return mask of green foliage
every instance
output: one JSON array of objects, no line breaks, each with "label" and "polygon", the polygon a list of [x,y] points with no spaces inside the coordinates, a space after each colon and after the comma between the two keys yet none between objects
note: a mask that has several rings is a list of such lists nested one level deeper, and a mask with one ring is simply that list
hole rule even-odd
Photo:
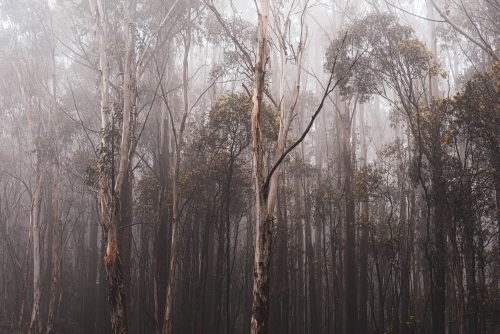
[{"label": "green foliage", "polygon": [[83,175],[85,185],[90,187],[94,189],[98,189],[99,173],[97,163],[95,156],[84,150],[76,150],[72,155],[70,159],[70,166],[72,170],[76,171],[79,175]]},{"label": "green foliage", "polygon": [[316,174],[316,168],[310,163],[309,163],[303,159],[299,158],[298,159],[294,159],[287,169],[292,175],[297,175],[303,177],[310,177]]},{"label": "green foliage", "polygon": [[[219,96],[214,106],[210,111],[208,115],[208,122],[201,132],[199,136],[195,141],[199,147],[209,145],[212,149],[223,150],[228,150],[230,154],[238,156],[245,149],[250,145],[252,137],[251,132],[251,122],[252,102],[249,96],[243,93],[231,93],[231,94]],[[266,104],[264,104],[261,116],[263,118],[261,130],[264,138],[264,145],[271,146],[276,140],[279,127],[279,118],[276,112]]]},{"label": "green foliage", "polygon": [[[251,153],[251,116],[252,104],[249,95],[234,93],[220,95],[213,107],[208,113],[205,124],[201,125],[191,145],[187,148],[180,179],[181,196],[190,200],[191,207],[196,210],[214,210],[211,205],[221,210],[229,194],[230,199],[231,215],[236,217],[248,207],[248,201],[251,197],[251,171],[250,167]],[[272,109],[267,108],[268,115]]]},{"label": "green foliage", "polygon": [[494,66],[491,75],[476,75],[465,84],[463,91],[457,94],[453,100],[453,114],[454,120],[452,132],[454,134],[466,135],[477,143],[481,143],[496,152],[500,152],[498,137],[500,122],[500,94],[495,77],[497,74]]},{"label": "green foliage", "polygon": [[[439,66],[435,63],[433,54],[428,51],[423,43],[416,38],[414,30],[410,27],[400,24],[395,16],[383,12],[383,14],[371,14],[361,19],[356,20],[346,28],[347,33],[340,34],[338,38],[332,41],[327,50],[326,55],[325,71],[331,72],[335,63],[335,75],[338,79],[348,73],[339,85],[341,94],[345,99],[359,93],[360,102],[364,102],[373,94],[380,93],[385,84],[398,90],[396,86],[403,86],[418,78],[424,78],[428,75],[437,75],[440,71]],[[355,59],[356,62],[352,69],[348,71]],[[406,90],[412,87],[399,87],[399,89]]]},{"label": "green foliage", "polygon": [[384,171],[380,168],[376,168],[374,165],[370,164],[356,173],[355,176],[355,182],[354,186],[353,193],[354,198],[358,201],[363,201],[369,197],[376,197],[380,187],[380,183],[382,182],[382,175]]},{"label": "green foliage", "polygon": [[233,147],[237,149],[249,146],[251,138],[250,125],[250,118],[252,107],[251,99],[245,94],[231,94],[229,95],[221,95],[216,102],[214,108],[210,111],[209,118],[209,134],[214,137],[217,146]]},{"label": "green foliage", "polygon": [[121,140],[121,125],[123,118],[123,103],[114,103],[112,109],[112,122],[104,128],[100,129],[100,138],[107,144],[99,146],[98,152],[99,160],[99,164],[100,168],[104,171],[111,172],[112,168],[114,168],[113,163],[113,157],[116,163],[116,156],[120,146]]},{"label": "green foliage", "polygon": [[138,210],[144,213],[151,212],[154,204],[157,199],[160,186],[158,179],[156,175],[150,172],[144,172],[141,177],[137,184],[136,189],[138,196],[137,201],[139,205]]},{"label": "green foliage", "polygon": [[[256,27],[246,20],[239,16],[235,16],[225,20],[227,26],[240,43],[251,43],[255,40],[256,32]],[[214,14],[210,13],[206,20],[206,37],[208,41],[216,45],[226,47],[234,47],[234,44],[230,37],[226,33],[224,29],[218,21]]]},{"label": "green foliage", "polygon": [[[204,37],[210,42],[217,46],[221,47],[223,51],[223,58],[221,62],[214,65],[211,71],[211,77],[214,78],[221,75],[226,75],[233,74],[237,76],[244,70],[247,76],[251,76],[251,70],[250,65],[240,49],[236,46],[234,42],[221,25],[213,13],[210,12],[206,19],[205,24],[206,29],[203,32]],[[248,21],[236,15],[235,16],[223,18],[227,27],[231,33],[239,42],[242,47],[246,50],[247,54],[252,54],[256,42],[257,28]]]},{"label": "green foliage", "polygon": [[96,189],[98,188],[99,176],[99,172],[96,165],[87,165],[85,169],[84,176],[84,184],[92,188]]}]

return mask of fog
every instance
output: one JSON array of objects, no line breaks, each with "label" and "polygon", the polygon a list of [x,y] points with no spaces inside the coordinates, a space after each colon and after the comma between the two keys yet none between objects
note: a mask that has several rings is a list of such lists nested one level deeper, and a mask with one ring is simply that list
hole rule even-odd
[{"label": "fog", "polygon": [[0,333],[289,334],[426,333],[500,333],[500,64],[499,60],[500,4],[497,0],[428,1],[360,0],[167,0],[83,0],[0,0],[0,268]]}]

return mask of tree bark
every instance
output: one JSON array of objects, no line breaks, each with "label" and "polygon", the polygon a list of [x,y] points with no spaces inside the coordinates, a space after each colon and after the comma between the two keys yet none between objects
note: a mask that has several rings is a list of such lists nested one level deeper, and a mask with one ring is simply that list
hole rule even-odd
[{"label": "tree bark", "polygon": [[96,214],[96,208],[91,204],[90,235],[90,257],[88,263],[89,265],[87,281],[87,298],[85,302],[84,313],[84,324],[85,334],[91,334],[95,333],[96,322],[97,292],[96,279],[97,281],[97,265],[96,261],[98,257],[97,247],[98,233],[98,224]]},{"label": "tree bark", "polygon": [[41,222],[41,209],[42,201],[41,188],[45,178],[45,172],[43,169],[40,149],[37,149],[36,156],[36,179],[35,191],[30,210],[30,223],[33,235],[33,303],[29,330],[29,334],[34,334],[41,333],[40,297],[41,289],[41,246],[40,234]]},{"label": "tree bark", "polygon": [[[365,188],[366,194],[364,195],[364,199],[361,205],[361,239],[359,251],[360,271],[360,284],[359,313],[359,333],[368,333],[368,242],[369,206],[369,198],[366,187]],[[364,105],[360,104],[360,131],[361,165],[361,169],[366,169],[367,161],[367,153],[364,114]]]},{"label": "tree bark", "polygon": [[169,269],[169,278],[167,286],[167,293],[165,307],[165,313],[163,329],[164,334],[173,334],[173,314],[175,287],[177,254],[179,245],[178,234],[178,226],[180,217],[179,206],[179,178],[181,155],[181,150],[183,143],[184,128],[189,111],[188,98],[188,61],[191,43],[191,30],[192,26],[191,9],[191,0],[188,0],[187,19],[188,19],[186,35],[184,43],[183,76],[183,105],[184,109],[181,118],[181,122],[177,133],[173,171],[172,180],[172,207],[173,215],[172,220],[171,243],[171,249]]},{"label": "tree bark", "polygon": [[128,296],[127,301],[127,317],[129,325],[132,323],[132,299],[131,282],[132,248],[132,232],[133,214],[132,210],[133,206],[133,176],[131,163],[129,163],[123,182],[122,192],[120,198],[120,211],[118,223],[118,244],[120,257],[122,262],[123,282],[125,293]]},{"label": "tree bark", "polygon": [[357,279],[356,242],[355,209],[355,205],[353,195],[351,189],[353,180],[353,176],[351,142],[351,132],[350,115],[347,113],[343,115],[343,138],[345,178],[344,182],[346,202],[345,212],[346,234],[345,257],[346,279],[346,324],[347,334],[354,334],[358,333],[358,294]]},{"label": "tree bark", "polygon": [[59,209],[60,193],[60,164],[57,150],[54,159],[53,197],[53,220],[52,255],[52,267],[49,305],[49,309],[47,327],[47,333],[50,334],[55,332],[54,323],[56,319],[57,315],[60,288],[61,264],[61,221]]},{"label": "tree bark", "polygon": [[405,180],[402,171],[403,171],[402,148],[403,148],[402,135],[400,120],[398,120],[396,125],[397,129],[396,139],[397,151],[397,171],[399,194],[400,210],[399,219],[400,227],[403,232],[400,240],[401,260],[401,274],[400,278],[401,302],[401,319],[400,328],[403,333],[408,333],[409,331],[408,325],[410,305],[410,277],[411,255],[408,245],[408,233],[409,233],[407,217],[407,208]]},{"label": "tree bark", "polygon": [[272,237],[273,217],[268,208],[269,200],[269,187],[264,187],[266,182],[266,169],[264,157],[264,151],[261,127],[261,116],[267,57],[268,40],[269,0],[262,0],[259,15],[258,42],[257,57],[254,69],[254,76],[252,120],[253,155],[254,175],[254,181],[256,200],[256,240],[254,260],[254,279],[252,311],[251,328],[251,334],[267,334],[269,310],[269,287],[270,261],[272,242]]},{"label": "tree bark", "polygon": [[51,130],[55,137],[54,149],[53,184],[53,189],[52,193],[53,197],[52,208],[52,243],[51,248],[52,254],[51,258],[52,264],[51,283],[50,287],[49,306],[47,326],[47,334],[55,333],[54,323],[56,319],[59,306],[59,297],[61,285],[61,267],[62,263],[61,248],[61,221],[59,209],[60,194],[60,180],[61,176],[60,167],[60,151],[58,126],[55,122],[57,107],[57,95],[56,86],[57,82],[56,71],[55,38],[53,29],[52,18],[50,22],[52,39],[51,41],[52,75],[52,80],[51,113],[49,118]]},{"label": "tree bark", "polygon": [[[125,3],[125,30],[124,34],[125,46],[125,54],[123,82],[123,114],[121,140],[119,153],[118,170],[115,181],[114,168],[114,143],[111,139],[111,146],[103,136],[101,143],[100,176],[99,182],[100,190],[101,216],[105,231],[107,244],[104,259],[104,267],[106,271],[106,279],[108,286],[108,299],[110,306],[110,311],[112,327],[115,334],[128,334],[127,301],[125,291],[129,288],[124,286],[122,264],[119,252],[119,238],[118,227],[124,179],[128,173],[130,160],[136,144],[132,142],[133,125],[134,121],[133,106],[137,103],[133,68],[135,55],[135,20],[136,0],[130,0]],[[103,2],[99,0],[90,0],[92,12],[95,19],[99,49],[101,76],[101,128],[108,130],[110,123],[109,92],[109,74],[107,56],[107,43],[105,10]],[[111,157],[111,167],[109,163],[109,153]],[[114,131],[114,121],[112,125]]]},{"label": "tree bark", "polygon": [[[315,256],[313,247],[312,243],[311,222],[310,217],[306,217],[305,227],[306,249],[308,277],[308,285],[309,291],[308,291],[310,315],[310,324],[308,332],[313,333],[319,333],[319,311],[317,307],[317,299],[319,296],[317,295],[316,278],[317,272],[316,274]],[[306,206],[306,212],[310,212],[307,207]]]},{"label": "tree bark", "polygon": [[278,217],[278,234],[277,238],[280,240],[278,268],[279,281],[278,279],[279,297],[278,303],[279,309],[279,324],[277,334],[284,334],[289,332],[289,295],[288,263],[288,225],[287,202],[286,192],[282,197],[284,199],[278,198],[278,203],[280,199],[283,204]]},{"label": "tree bark", "polygon": [[[158,175],[159,179],[159,190],[156,209],[157,213],[157,219],[153,251],[154,281],[154,314],[156,325],[156,334],[162,334],[165,312],[166,292],[166,288],[168,280],[169,260],[170,256],[169,231],[172,210],[171,205],[171,197],[168,196],[170,189],[168,176],[171,169],[171,151],[170,147],[171,141],[170,124],[168,112],[167,98],[165,95],[161,108],[161,114],[160,133]],[[169,82],[172,57],[169,57],[165,62],[164,76],[163,80],[166,86],[166,91],[169,91]],[[167,42],[167,50],[171,49],[171,43]]]},{"label": "tree bark", "polygon": [[[435,206],[434,211],[435,244],[436,249],[433,258],[434,275],[433,302],[434,300],[432,322],[433,334],[445,334],[446,322],[446,258],[446,244],[445,221],[446,217],[444,203],[446,195],[444,189],[442,167],[440,161],[434,161],[433,167],[432,178],[434,190],[434,196],[433,201]],[[434,158],[441,156],[435,151]],[[438,139],[437,145],[440,145],[440,139]]]}]

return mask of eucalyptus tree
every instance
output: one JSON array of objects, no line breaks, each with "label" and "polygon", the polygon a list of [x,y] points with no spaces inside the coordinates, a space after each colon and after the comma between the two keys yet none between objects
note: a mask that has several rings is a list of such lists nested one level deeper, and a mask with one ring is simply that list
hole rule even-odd
[{"label": "eucalyptus tree", "polygon": [[[57,127],[58,96],[57,91],[58,79],[56,73],[57,64],[56,59],[56,36],[54,20],[56,13],[55,8],[46,3],[27,3],[22,6],[3,6],[6,48],[1,51],[6,63],[10,63],[15,73],[17,84],[20,89],[19,104],[28,120],[28,132],[36,155],[35,170],[36,180],[32,193],[32,200],[30,218],[33,240],[33,303],[29,332],[40,332],[44,324],[42,318],[43,305],[41,305],[42,283],[42,255],[44,248],[42,216],[42,205],[44,189],[48,179],[54,180],[54,192],[47,191],[48,203],[55,203],[53,208],[48,209],[49,231],[50,250],[47,271],[51,271],[50,297],[48,312],[47,332],[53,332],[53,324],[55,320],[55,313],[59,300],[55,296],[59,294],[60,278],[60,260],[61,256],[60,239],[60,219],[57,205],[59,200],[59,179],[58,158],[60,145]],[[31,24],[19,26],[17,20],[21,16],[30,17]],[[54,178],[49,178],[49,170],[50,166],[54,166]]]},{"label": "eucalyptus tree", "polygon": [[186,122],[190,109],[188,97],[188,86],[189,82],[188,75],[189,56],[190,52],[192,36],[192,26],[193,4],[191,0],[188,0],[187,4],[186,23],[186,28],[185,35],[183,39],[184,43],[184,50],[182,68],[183,106],[180,122],[176,131],[173,123],[172,125],[175,135],[175,149],[172,173],[172,219],[171,242],[171,248],[169,270],[169,278],[167,286],[167,291],[165,307],[165,314],[163,328],[163,334],[169,334],[173,333],[173,315],[177,258],[179,238],[177,234],[180,216],[179,187],[179,177],[181,157],[181,150],[184,143],[184,133]]},{"label": "eucalyptus tree", "polygon": [[[136,144],[134,131],[136,126],[137,90],[137,82],[135,62],[136,34],[136,12],[137,2],[133,0],[124,3],[124,33],[123,38],[125,42],[123,67],[123,101],[119,104],[110,104],[110,88],[109,60],[108,56],[109,48],[109,41],[106,3],[102,1],[91,0],[90,3],[96,27],[97,43],[99,51],[101,90],[101,128],[103,133],[100,150],[99,173],[100,201],[101,218],[106,235],[107,244],[104,259],[112,325],[115,333],[129,333],[126,294],[126,288],[123,284],[123,274],[122,261],[118,250],[119,234],[118,228],[123,189]],[[121,134],[115,134],[113,117],[121,117]],[[115,137],[119,137],[119,150],[116,175],[115,174]]]},{"label": "eucalyptus tree", "polygon": [[[102,135],[99,166],[101,197],[100,203],[102,219],[107,238],[107,245],[105,261],[109,286],[111,313],[115,331],[127,331],[127,303],[130,308],[130,301],[125,300],[130,287],[131,228],[132,219],[130,212],[132,201],[132,175],[131,162],[134,156],[138,141],[153,105],[157,98],[163,75],[149,91],[143,83],[155,73],[150,67],[156,60],[157,55],[171,36],[168,30],[175,26],[170,23],[175,18],[176,2],[158,14],[148,17],[150,7],[130,1],[123,4],[123,21],[119,12],[102,1],[91,1],[90,5],[96,29],[96,42],[99,53],[99,66],[101,93],[101,131]],[[124,49],[113,48],[120,40],[124,40]],[[123,31],[123,38],[115,31],[116,27],[121,27]],[[143,117],[139,117],[142,111],[146,111]],[[138,25],[146,29],[139,31]],[[110,103],[113,98],[119,102]],[[121,128],[116,130],[115,123]],[[122,286],[123,279],[127,286]],[[118,227],[118,221],[122,226]]]},{"label": "eucalyptus tree", "polygon": [[[29,309],[31,310],[33,294],[30,285],[34,283],[34,276],[33,250],[33,237],[34,219],[39,216],[34,215],[34,195],[38,186],[43,186],[38,180],[36,173],[36,141],[34,144],[30,133],[30,127],[25,127],[29,120],[38,119],[37,110],[30,104],[26,104],[31,96],[30,82],[27,77],[26,72],[27,68],[10,66],[2,70],[2,90],[9,93],[2,96],[2,108],[1,117],[2,129],[1,152],[2,157],[1,180],[3,189],[1,197],[2,237],[2,252],[9,254],[10,264],[6,268],[11,268],[2,278],[2,285],[6,290],[5,296],[7,304],[4,311],[12,319],[11,328],[16,329],[26,325],[26,321],[30,321]],[[19,64],[14,56],[6,53],[6,49],[2,49],[1,57],[5,64]],[[41,288],[39,284],[32,287],[39,287],[38,294]],[[10,29],[5,29],[4,33],[10,32]],[[6,39],[5,47],[10,45]],[[29,38],[29,31],[24,38]],[[21,103],[23,96],[27,98]],[[7,275],[9,272],[14,276]],[[15,35],[11,37],[20,38]]]},{"label": "eucalyptus tree", "polygon": [[[249,175],[250,149],[250,123],[251,99],[245,94],[239,93],[221,94],[207,115],[207,123],[200,125],[193,142],[188,149],[191,162],[185,167],[183,191],[194,188],[197,194],[191,199],[193,211],[197,212],[202,207],[203,216],[211,217],[202,228],[201,272],[195,276],[200,278],[198,288],[203,295],[196,298],[200,304],[196,307],[195,332],[199,332],[205,327],[212,327],[215,331],[231,333],[241,320],[237,318],[242,307],[241,300],[234,299],[242,288],[241,281],[248,273],[245,265],[237,262],[240,250],[241,219],[247,215],[252,205],[251,192],[251,179]],[[266,139],[276,128],[276,123],[271,121],[275,116],[272,109],[267,107],[265,112],[266,116],[274,126],[265,128]],[[217,255],[213,255],[209,247],[213,233],[216,232],[217,240],[211,242],[216,243]],[[212,276],[207,276],[208,270],[211,262],[214,266]],[[213,286],[213,291],[208,290],[207,286]]]},{"label": "eucalyptus tree", "polygon": [[[444,333],[445,328],[446,278],[446,220],[444,185],[442,181],[442,154],[440,142],[442,124],[438,111],[433,117],[433,130],[429,132],[432,138],[422,138],[421,121],[424,109],[432,111],[432,102],[428,89],[427,80],[441,72],[432,55],[415,36],[415,32],[409,27],[401,25],[395,17],[388,14],[372,14],[364,18],[353,22],[347,29],[351,32],[346,42],[347,46],[341,54],[339,64],[348,64],[354,51],[364,53],[348,76],[340,85],[341,93],[345,96],[356,94],[363,96],[379,95],[385,98],[397,109],[401,110],[407,117],[410,129],[418,148],[417,158],[420,164],[424,155],[431,166],[433,217],[432,235],[427,235],[432,246],[432,251],[428,249],[430,271],[433,278],[432,287],[432,307],[433,333]],[[333,40],[327,53],[327,66],[332,63],[334,52],[341,39]],[[419,181],[426,190],[426,181],[420,177]],[[394,92],[396,99],[391,98],[390,92]],[[431,197],[426,196],[426,200],[430,201]],[[429,214],[431,206],[428,201]]]},{"label": "eucalyptus tree", "polygon": [[[437,10],[439,14],[452,28],[456,32],[462,36],[471,43],[479,48],[495,62],[499,62],[498,52],[491,47],[496,41],[499,30],[498,23],[497,23],[500,16],[500,5],[496,0],[483,2],[475,1],[469,1],[463,2],[459,5],[443,7],[435,0],[429,0],[433,7]],[[458,16],[463,14],[463,19]]]},{"label": "eucalyptus tree", "polygon": [[[498,44],[498,36],[500,29],[498,24],[500,17],[500,2],[492,0],[484,1],[464,1],[459,4],[451,4],[445,7],[437,1],[431,0],[432,5],[447,24],[448,26],[446,37],[450,38],[461,45],[465,44],[462,49],[467,58],[467,63],[471,64],[466,73],[475,72],[476,74],[483,75],[489,72],[494,75],[490,76],[497,83],[500,78],[494,73],[498,73],[498,67],[500,62],[498,49],[494,46]],[[495,175],[496,181],[495,198],[497,209],[500,208],[500,176]],[[490,158],[494,163],[499,160],[499,154],[494,150],[490,150]],[[500,221],[500,214],[496,217],[497,225]],[[498,125],[494,132],[499,133]],[[500,239],[497,240],[500,246]]]},{"label": "eucalyptus tree", "polygon": [[[279,99],[274,99],[266,84],[267,59],[270,51],[268,43],[271,39],[268,35],[269,19],[271,5],[269,1],[264,0],[257,9],[258,17],[256,59],[253,65],[247,48],[237,39],[213,4],[207,2],[207,6],[211,9],[224,30],[237,48],[243,61],[253,71],[253,90],[252,99],[253,105],[252,118],[253,157],[256,209],[256,244],[254,260],[254,279],[251,333],[264,333],[268,330],[270,274],[270,266],[274,213],[277,196],[280,170],[280,166],[287,154],[294,148],[299,145],[311,128],[313,121],[321,110],[326,99],[338,82],[334,83],[331,74],[318,107],[313,113],[312,118],[305,130],[297,141],[286,149],[286,143],[288,134],[300,91],[302,58],[306,43],[307,27],[305,20],[309,5],[307,1],[303,3],[292,2],[288,8],[284,10],[277,9],[282,5],[277,3],[273,7],[274,25],[280,58],[281,72]],[[265,162],[266,150],[263,144],[261,114],[265,94],[280,111],[280,126],[277,143],[274,149],[273,165],[269,167],[269,173]],[[290,105],[286,107],[285,100],[285,84],[288,47],[297,50],[293,57],[296,75]],[[295,8],[299,14],[300,27],[298,46],[294,48],[288,41],[290,34],[290,26]]]},{"label": "eucalyptus tree", "polygon": [[[464,260],[463,265],[465,272],[465,285],[462,298],[464,318],[462,322],[468,333],[483,330],[488,326],[496,329],[499,323],[489,317],[487,309],[496,310],[496,306],[483,299],[483,294],[497,295],[494,288],[498,284],[494,272],[490,272],[484,267],[487,256],[485,252],[487,242],[498,229],[498,214],[497,210],[489,211],[487,202],[491,204],[498,193],[498,155],[499,149],[497,136],[499,117],[498,103],[499,97],[495,76],[498,71],[494,66],[488,74],[477,74],[467,81],[462,91],[449,100],[446,109],[450,118],[445,136],[447,145],[452,149],[449,176],[451,208],[453,220],[457,227],[455,237],[458,241],[454,247],[454,254],[463,254]],[[498,265],[498,259],[494,256],[491,260],[494,268]],[[488,285],[485,280],[490,274],[493,281]],[[484,300],[483,304],[477,301]]]},{"label": "eucalyptus tree", "polygon": [[[179,63],[182,75],[179,79],[181,91],[180,96],[179,112],[175,114],[175,109],[170,105],[167,96],[164,100],[170,121],[171,132],[173,136],[173,149],[171,171],[172,224],[170,234],[170,239],[169,277],[166,289],[165,311],[162,332],[171,334],[174,330],[173,320],[176,285],[177,259],[180,247],[179,226],[183,212],[184,202],[182,204],[180,178],[182,157],[187,138],[186,129],[189,117],[196,108],[202,106],[207,93],[216,83],[221,74],[214,74],[209,83],[198,88],[202,91],[193,98],[194,85],[190,85],[203,65],[195,69],[196,63],[191,62],[194,53],[195,37],[197,30],[196,19],[202,16],[204,7],[198,1],[190,0],[185,3],[185,7],[182,12],[182,24],[179,29],[180,37],[179,42],[183,49],[182,57]],[[162,84],[161,89],[166,93],[165,88]]]},{"label": "eucalyptus tree", "polygon": [[[231,305],[230,300],[231,282],[231,215],[237,214],[236,208],[233,202],[238,199],[233,189],[237,181],[242,184],[241,188],[244,189],[244,184],[238,175],[243,173],[242,167],[246,161],[241,158],[250,144],[250,121],[249,116],[251,108],[251,102],[247,95],[239,94],[241,95],[220,96],[217,102],[209,124],[210,132],[215,138],[215,148],[222,149],[219,153],[220,157],[217,160],[220,165],[215,167],[219,172],[224,171],[226,175],[223,175],[222,183],[225,189],[222,196],[224,196],[224,217],[220,220],[225,221],[219,237],[219,243],[223,240],[222,236],[225,231],[225,249],[219,247],[218,256],[225,253],[226,269],[225,277],[226,281],[225,301],[226,313],[226,333],[231,333],[233,327],[231,321]],[[249,203],[244,206],[248,207]]]}]

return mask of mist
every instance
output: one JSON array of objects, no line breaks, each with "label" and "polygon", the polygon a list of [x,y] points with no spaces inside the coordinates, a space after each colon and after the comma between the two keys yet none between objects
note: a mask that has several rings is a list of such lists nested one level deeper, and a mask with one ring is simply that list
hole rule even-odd
[{"label": "mist", "polygon": [[1,0],[0,9],[0,268],[0,333],[228,334],[489,333],[500,333],[500,66],[499,58],[500,8],[498,1],[388,0],[262,0],[251,2],[236,0],[83,0]]}]

